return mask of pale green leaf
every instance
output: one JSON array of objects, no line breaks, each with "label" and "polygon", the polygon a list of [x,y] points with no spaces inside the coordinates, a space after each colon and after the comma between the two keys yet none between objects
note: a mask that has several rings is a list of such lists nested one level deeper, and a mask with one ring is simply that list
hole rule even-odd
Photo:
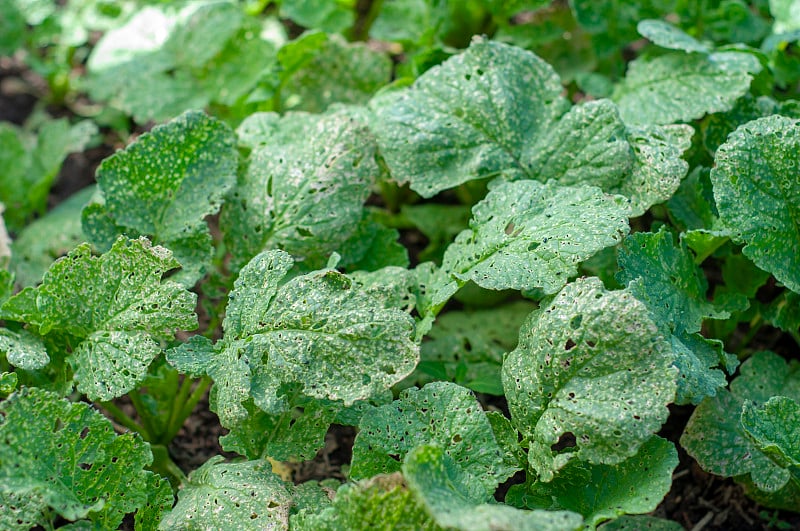
[{"label": "pale green leaf", "polygon": [[40,282],[43,275],[55,259],[62,256],[85,240],[81,225],[81,211],[93,195],[96,188],[92,186],[75,194],[52,210],[45,216],[26,226],[12,244],[12,258],[9,268],[15,272],[17,283],[23,286],[33,286]]},{"label": "pale green leaf", "polygon": [[93,399],[108,400],[130,391],[144,376],[150,363],[161,351],[157,340],[170,339],[176,329],[190,330],[198,326],[194,309],[196,296],[173,281],[162,281],[162,275],[178,266],[169,251],[161,247],[152,247],[147,240],[127,240],[121,237],[108,252],[99,257],[92,257],[89,244],[83,244],[52,265],[38,288],[25,290],[5,303],[3,309],[11,319],[24,321],[37,326],[43,335],[52,331],[67,333],[77,338],[73,351],[67,359],[74,369],[78,389]]},{"label": "pale green leaf", "polygon": [[800,181],[797,177],[800,164],[800,121],[776,115],[750,122],[738,128],[717,151],[714,168],[711,172],[714,195],[722,224],[729,230],[734,241],[745,244],[742,252],[759,267],[769,272],[793,291],[800,292],[800,277],[796,259],[800,252]]},{"label": "pale green leaf", "polygon": [[[0,515],[13,514],[21,520],[44,524],[42,512],[49,508],[67,520],[91,519],[99,529],[117,529],[125,514],[133,512],[144,505],[152,473],[143,469],[153,461],[150,449],[137,434],[116,435],[110,422],[86,404],[70,402],[38,388],[25,388],[0,404],[0,480]],[[24,501],[11,510],[6,504],[20,502],[20,496]]]},{"label": "pale green leaf", "polygon": [[522,510],[502,504],[488,503],[485,492],[470,487],[470,478],[440,446],[426,445],[417,447],[405,457],[403,472],[410,489],[422,502],[433,519],[444,528],[468,531],[519,530],[532,531],[574,531],[582,528],[582,518],[577,514],[566,511]]},{"label": "pale green leaf", "polygon": [[307,28],[333,32],[341,32],[353,25],[355,4],[354,0],[332,2],[328,0],[293,0],[282,2],[280,11],[282,17],[290,18],[298,24]]},{"label": "pale green leaf", "polygon": [[15,332],[5,329],[0,329],[0,352],[5,353],[7,361],[16,367],[26,370],[34,370],[42,368],[49,363],[50,359],[47,353],[46,348],[41,338],[25,329]]},{"label": "pale green leaf", "polygon": [[376,146],[369,131],[353,114],[343,110],[326,115],[290,114],[281,119],[272,131],[261,130],[261,134],[250,133],[248,142],[260,144],[251,153],[247,171],[240,176],[238,184],[222,215],[221,225],[236,263],[242,265],[264,249],[280,248],[301,259],[325,257],[347,241],[356,230],[363,215],[363,205],[379,172],[375,159]]},{"label": "pale green leaf", "polygon": [[481,490],[486,495],[494,491],[498,484],[513,474],[516,469],[508,465],[504,458],[504,452],[497,443],[491,425],[479,403],[469,390],[449,382],[434,382],[420,389],[411,388],[402,392],[399,400],[367,412],[362,418],[354,444],[352,464],[350,473],[352,478],[367,478],[373,475],[398,471],[405,456],[415,447],[426,444],[437,444],[462,468],[469,479],[469,488]]},{"label": "pale green leaf", "polygon": [[748,71],[749,63],[737,69],[715,62],[708,56],[701,54],[688,54],[675,52],[652,58],[642,57],[629,64],[626,77],[616,88],[612,97],[617,102],[623,121],[630,125],[667,124],[700,118],[705,114],[729,110],[736,99],[742,96],[749,88],[752,77]]},{"label": "pale green leaf", "polygon": [[376,101],[376,116],[373,124],[381,150],[394,178],[402,182],[410,181],[413,190],[427,197],[472,179],[522,171],[520,156],[525,143],[539,134],[563,106],[560,80],[551,67],[530,52],[477,37],[467,51],[429,70],[408,90],[395,93],[390,101]]},{"label": "pale green leaf", "polygon": [[[235,183],[238,158],[236,152],[234,134],[227,125],[198,111],[189,111],[177,118],[142,135],[125,149],[104,160],[96,172],[102,199],[84,211],[83,230],[101,249],[109,248],[117,234],[139,234],[149,236],[154,242],[170,248],[183,267],[176,279],[191,286],[203,275],[213,255],[210,235],[204,219],[218,211],[226,191]],[[117,228],[112,234],[102,228],[110,223]]]},{"label": "pale green leaf", "polygon": [[342,400],[346,405],[370,397],[403,379],[414,367],[418,359],[418,346],[412,341],[413,321],[405,311],[389,307],[374,287],[366,286],[334,270],[323,270],[296,277],[279,286],[292,260],[283,251],[267,251],[258,255],[243,269],[233,291],[229,294],[231,315],[223,324],[225,337],[213,347],[207,340],[195,340],[169,352],[167,359],[181,371],[193,374],[209,374],[216,382],[218,411],[223,425],[229,426],[247,416],[242,404],[250,393],[254,374],[259,375],[258,394],[253,390],[256,404],[268,413],[279,413],[286,408],[280,404],[278,385],[292,383],[300,385],[305,395],[319,399]]},{"label": "pale green leaf", "polygon": [[773,27],[773,32],[777,34],[784,33],[800,29],[800,1],[796,0],[769,0],[769,5],[770,11],[774,18]]},{"label": "pale green leaf", "polygon": [[[355,104],[365,104],[376,91],[391,80],[392,62],[386,54],[375,50],[363,43],[348,43],[342,36],[334,34],[329,35],[308,33],[285,45],[278,53],[278,59],[283,69],[280,91],[280,106],[276,111],[299,110],[317,113],[324,112],[332,103]],[[322,2],[329,5],[333,2]]]},{"label": "pale green leaf", "polygon": [[641,514],[653,511],[671,489],[673,471],[678,464],[677,450],[671,442],[655,436],[644,442],[637,453],[624,461],[614,465],[598,464],[592,465],[575,459],[565,466],[550,483],[533,483],[529,491],[535,501],[532,505],[550,509],[570,510],[583,515],[586,525],[592,528],[601,522],[627,514]]},{"label": "pale green leaf", "polygon": [[[503,367],[503,379],[512,419],[522,434],[530,440],[528,456],[531,467],[545,481],[551,480],[555,472],[574,457],[591,463],[616,464],[635,454],[640,446],[661,426],[668,414],[666,405],[674,400],[677,376],[670,347],[649,317],[645,306],[626,291],[606,291],[598,279],[589,277],[569,284],[545,307],[531,316],[521,328],[518,348],[506,356]],[[567,452],[554,452],[551,448],[568,432],[575,437],[577,447]]]},{"label": "pale green leaf", "polygon": [[643,215],[652,205],[661,203],[671,198],[686,175],[689,167],[688,163],[681,158],[682,154],[689,149],[694,131],[689,125],[674,125],[630,127],[627,134],[627,139],[634,153],[634,160],[630,176],[613,186],[603,189],[607,192],[619,194],[630,198],[631,217]]},{"label": "pale green leaf", "polygon": [[774,396],[786,396],[796,401],[800,399],[800,366],[796,361],[788,364],[779,356],[770,352],[758,352],[742,364],[739,375],[730,386],[731,392],[720,390],[715,397],[705,399],[695,410],[680,440],[681,444],[704,470],[724,477],[749,475],[757,488],[763,491],[776,492],[789,481],[789,473],[771,461],[747,436],[740,421],[741,411],[745,401],[752,401],[762,405]]},{"label": "pale green leaf", "polygon": [[122,26],[109,31],[99,40],[87,62],[88,76],[86,87],[93,98],[129,113],[141,124],[151,120],[162,121],[176,116],[187,109],[203,108],[212,101],[227,102],[249,91],[261,77],[262,72],[274,64],[273,46],[261,40],[257,25],[243,17],[242,11],[234,2],[220,1],[144,7],[140,9]]},{"label": "pale green leaf", "polygon": [[444,531],[430,517],[423,506],[405,485],[403,478],[398,472],[390,475],[380,475],[362,482],[344,485],[337,491],[332,503],[325,508],[313,507],[301,509],[300,513],[291,517],[291,529],[301,531],[338,531],[348,529],[388,529],[400,531]]},{"label": "pale green leaf", "polygon": [[160,522],[159,529],[164,530],[180,529],[185,530],[225,529],[238,530],[288,530],[289,511],[292,504],[290,491],[284,483],[272,473],[270,462],[258,460],[225,464],[223,456],[215,456],[190,474],[187,481],[179,492],[177,505]]},{"label": "pale green leaf", "polygon": [[759,407],[752,402],[745,400],[741,416],[741,423],[745,433],[758,449],[779,466],[787,470],[795,482],[800,484],[800,405],[793,399],[783,396],[775,396]]},{"label": "pale green leaf", "polygon": [[661,20],[656,20],[650,19],[640,21],[637,25],[637,31],[643,36],[662,48],[677,50],[681,50],[687,52],[710,53],[710,48],[673,25]]},{"label": "pale green leaf", "polygon": [[[699,404],[706,396],[714,396],[718,390],[724,388],[727,384],[725,372],[732,375],[738,365],[738,360],[735,355],[724,352],[722,342],[718,340],[707,339],[698,333],[689,335],[685,333],[679,336],[671,335],[670,340],[675,358],[675,365],[679,371],[677,395],[675,402],[679,404]],[[716,367],[724,367],[724,371]]]},{"label": "pale green leaf", "polygon": [[668,331],[679,335],[685,332],[691,334],[699,331],[703,320],[709,318],[724,319],[729,317],[729,313],[717,310],[706,298],[708,285],[702,271],[696,264],[683,239],[676,246],[671,232],[663,228],[658,233],[635,233],[626,238],[618,251],[618,262],[621,270],[617,275],[617,280],[626,285],[635,297],[645,303],[659,326]]},{"label": "pale green leaf", "polygon": [[601,249],[619,243],[629,231],[627,200],[619,196],[610,196],[593,187],[564,187],[526,180],[500,184],[492,189],[485,199],[474,206],[470,228],[462,232],[446,251],[442,267],[462,283],[471,280],[480,286],[491,289],[524,289],[541,288],[548,294],[558,291],[577,271],[578,265]]},{"label": "pale green leaf", "polygon": [[634,153],[627,139],[625,127],[620,118],[616,105],[609,100],[602,99],[574,106],[555,123],[549,124],[546,131],[541,131],[533,141],[527,141],[522,149],[521,161],[527,176],[540,181],[556,180],[562,185],[589,184],[607,190],[615,185],[630,173],[634,162]]}]

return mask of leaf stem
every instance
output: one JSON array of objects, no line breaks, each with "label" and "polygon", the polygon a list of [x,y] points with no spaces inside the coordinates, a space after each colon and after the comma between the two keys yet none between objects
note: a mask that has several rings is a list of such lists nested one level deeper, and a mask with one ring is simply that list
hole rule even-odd
[{"label": "leaf stem", "polygon": [[[198,382],[194,390],[182,404],[180,408],[175,408],[178,412],[177,416],[171,419],[165,439],[168,443],[175,437],[185,421],[191,414],[198,402],[202,399],[212,382],[210,377],[204,375]],[[188,388],[186,389],[191,389],[191,382]]]},{"label": "leaf stem", "polygon": [[123,411],[110,401],[106,402],[100,402],[101,407],[102,407],[111,414],[115,421],[130,430],[140,433],[145,440],[150,440],[151,436],[148,432],[146,428],[135,421]]},{"label": "leaf stem", "polygon": [[154,443],[157,441],[159,432],[153,424],[151,418],[138,390],[134,390],[128,394],[141,420],[142,424],[141,424],[145,431],[142,435],[148,442]]},{"label": "leaf stem", "polygon": [[[179,414],[183,407],[191,391],[193,380],[185,375],[177,394],[172,403],[169,416],[166,425],[166,433],[161,434],[159,442],[163,444],[168,444],[180,428],[180,426],[185,419],[181,419]],[[177,429],[174,429],[176,422],[180,422]]]},{"label": "leaf stem", "polygon": [[382,8],[383,0],[373,0],[370,5],[365,15],[356,19],[353,25],[348,32],[351,41],[366,41],[369,36],[369,32],[374,22],[377,18]]}]

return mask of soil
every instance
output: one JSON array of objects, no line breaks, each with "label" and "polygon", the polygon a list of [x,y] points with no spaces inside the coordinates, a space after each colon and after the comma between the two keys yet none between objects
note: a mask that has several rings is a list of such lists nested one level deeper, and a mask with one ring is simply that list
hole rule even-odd
[{"label": "soil", "polygon": [[[800,529],[800,514],[765,509],[746,497],[741,487],[730,479],[725,479],[703,472],[677,443],[693,408],[689,406],[674,406],[660,435],[676,443],[681,460],[673,476],[672,488],[653,514],[679,523],[688,530],[737,530]],[[218,438],[226,433],[215,414],[209,410],[207,396],[197,406],[169,447],[173,459],[184,472],[189,473],[214,455],[236,456],[224,452],[219,445]],[[334,425],[328,430],[324,446],[313,460],[287,464],[296,483],[333,478],[344,482],[356,432],[353,427]],[[52,190],[49,203],[52,207],[79,190],[93,183],[95,170],[100,161],[113,152],[118,145],[111,135],[105,134],[106,141],[101,145],[71,156],[66,160]],[[30,73],[13,60],[0,59],[0,121],[8,121],[21,125],[37,103],[37,97],[28,91]],[[425,240],[420,233],[404,231],[402,241],[414,248],[424,248]],[[775,343],[775,335],[765,331],[764,346],[781,350],[791,347]],[[524,474],[520,473],[504,486],[524,481]],[[505,409],[490,399],[483,404],[487,407]],[[124,408],[130,407],[121,399],[118,405]],[[64,115],[70,114],[62,109]]]}]

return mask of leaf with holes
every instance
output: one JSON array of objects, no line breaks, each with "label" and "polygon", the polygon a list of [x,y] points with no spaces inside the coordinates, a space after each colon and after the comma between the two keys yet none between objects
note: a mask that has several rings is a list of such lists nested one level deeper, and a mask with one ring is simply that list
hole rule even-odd
[{"label": "leaf with holes", "polygon": [[406,454],[416,447],[426,444],[437,444],[463,469],[471,488],[481,489],[487,494],[493,492],[497,485],[517,471],[505,462],[503,451],[496,441],[492,427],[480,405],[469,390],[448,382],[436,382],[427,385],[421,389],[411,388],[403,392],[399,400],[367,412],[361,421],[353,449],[353,459],[350,473],[353,478],[367,478],[375,474],[397,472]]},{"label": "leaf with holes", "polygon": [[566,511],[522,510],[502,504],[488,503],[486,493],[473,485],[469,476],[440,446],[424,445],[417,447],[406,456],[402,469],[410,490],[420,499],[436,523],[447,529],[478,531],[490,531],[500,529],[536,531],[565,531],[582,529],[582,518],[577,513]]},{"label": "leaf with holes", "polygon": [[150,449],[137,434],[116,435],[110,422],[86,404],[72,403],[46,391],[34,388],[26,388],[12,395],[0,404],[0,513],[4,529],[25,529],[37,525],[52,527],[56,515],[70,521],[90,521],[99,528],[116,529],[122,522],[124,516],[142,507],[148,499],[148,488],[153,474],[145,469],[152,461]]},{"label": "leaf with holes", "polygon": [[301,531],[338,531],[344,529],[388,529],[430,531],[443,531],[427,513],[424,507],[406,486],[402,477],[398,472],[390,475],[379,475],[365,481],[341,486],[329,506],[323,508],[317,507],[303,508],[298,514],[291,517],[291,528]]},{"label": "leaf with holes", "polygon": [[563,187],[526,180],[500,184],[492,188],[486,198],[474,206],[470,229],[461,232],[445,253],[442,267],[461,283],[471,280],[480,286],[491,289],[525,289],[542,288],[547,295],[558,291],[577,271],[578,265],[602,249],[619,243],[629,231],[627,200],[620,196],[610,196],[593,187]]},{"label": "leaf with holes", "polygon": [[736,99],[745,94],[749,88],[753,71],[759,68],[758,61],[752,56],[739,55],[738,61],[726,62],[707,55],[696,53],[690,54],[675,52],[651,58],[641,57],[630,63],[626,77],[616,88],[612,97],[619,107],[622,120],[628,125],[661,125],[700,118],[706,114],[730,110]]},{"label": "leaf with holes", "polygon": [[223,456],[214,456],[192,473],[179,493],[177,504],[161,521],[159,530],[179,529],[189,530],[216,529],[246,530],[257,529],[288,529],[289,510],[292,504],[291,491],[273,472],[269,462],[258,460],[225,464]]},{"label": "leaf with holes", "polygon": [[[740,420],[745,402],[766,403],[774,396],[783,396],[796,401],[800,400],[800,365],[795,360],[788,364],[779,356],[771,352],[760,352],[753,355],[741,365],[739,376],[732,383],[729,391],[719,391],[715,397],[704,400],[695,410],[680,440],[681,444],[703,469],[724,477],[749,475],[755,487],[768,493],[774,493],[786,485],[790,478],[789,471],[777,464],[752,439],[752,435],[748,435],[748,429]],[[749,412],[745,417],[747,426],[752,426]]]},{"label": "leaf with holes", "polygon": [[774,463],[788,471],[793,481],[800,486],[800,406],[797,401],[785,396],[776,396],[771,398],[762,406],[756,406],[753,402],[745,401],[740,420],[745,433],[761,452],[771,459]]},{"label": "leaf with holes", "polygon": [[371,135],[355,114],[343,110],[325,115],[290,114],[279,120],[279,129],[251,136],[249,142],[258,144],[250,155],[247,170],[240,177],[231,200],[226,206],[220,221],[236,263],[241,266],[262,250],[280,248],[302,259],[325,257],[347,241],[356,230],[363,215],[363,205],[379,172],[375,159],[375,145]]},{"label": "leaf with holes", "polygon": [[150,363],[162,351],[157,340],[170,339],[176,330],[192,330],[198,325],[194,310],[196,296],[171,280],[162,280],[163,274],[179,266],[168,250],[150,244],[146,239],[130,240],[120,237],[108,252],[98,257],[92,257],[88,243],[82,245],[52,265],[37,288],[29,288],[4,303],[5,319],[19,320],[35,326],[39,334],[62,333],[74,337],[73,350],[66,359],[73,368],[78,389],[94,400],[109,400],[127,393],[143,379]]},{"label": "leaf with holes", "polygon": [[[624,514],[641,514],[653,511],[670,490],[673,472],[678,464],[677,450],[671,442],[654,436],[642,444],[637,453],[624,461],[613,465],[601,464],[590,464],[576,460],[570,461],[549,483],[539,482],[533,483],[525,495],[528,506],[543,509],[573,511],[584,516],[586,525],[593,527],[603,521],[616,518]],[[575,488],[582,484],[584,488]]]},{"label": "leaf with holes", "polygon": [[[503,381],[513,422],[530,443],[528,458],[530,466],[543,481],[550,481],[558,470],[574,458],[597,464],[616,464],[635,454],[639,448],[661,425],[669,414],[665,406],[675,399],[676,373],[670,346],[659,333],[644,306],[627,291],[606,291],[598,279],[588,278],[569,284],[541,310],[532,315],[521,328],[519,346],[506,357],[503,367]],[[572,444],[573,448],[557,449],[560,442]]]},{"label": "leaf with holes", "polygon": [[389,307],[379,291],[333,270],[323,270],[295,277],[281,284],[293,263],[292,257],[281,251],[264,251],[243,268],[230,294],[227,314],[223,323],[224,338],[215,345],[203,339],[184,344],[167,354],[169,361],[181,371],[194,375],[207,374],[215,380],[217,409],[223,425],[229,426],[246,418],[247,414],[242,404],[252,391],[256,405],[268,413],[278,413],[287,410],[279,389],[282,384],[299,384],[304,395],[318,399],[341,400],[347,405],[386,390],[409,374],[418,360],[418,347],[412,340],[414,329],[412,318],[402,310]]},{"label": "leaf with holes", "polygon": [[800,120],[775,115],[756,120],[739,127],[717,151],[711,175],[715,198],[721,221],[735,242],[746,244],[741,251],[760,268],[770,272],[791,290],[800,293],[800,274],[797,265],[797,257],[800,253],[800,181],[797,177],[800,164]]},{"label": "leaf with holes", "polygon": [[235,182],[237,159],[234,134],[227,125],[200,112],[189,111],[168,123],[154,128],[151,132],[142,135],[124,150],[104,160],[97,172],[101,198],[85,207],[83,214],[83,231],[100,249],[108,249],[119,234],[147,235],[153,242],[170,248],[183,267],[176,279],[190,286],[203,275],[213,255],[210,233],[204,219],[218,211],[225,193]]}]

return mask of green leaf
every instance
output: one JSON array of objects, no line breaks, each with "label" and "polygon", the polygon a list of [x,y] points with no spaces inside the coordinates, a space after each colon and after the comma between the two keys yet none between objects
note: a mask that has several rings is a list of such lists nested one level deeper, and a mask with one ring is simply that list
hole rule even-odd
[{"label": "green leaf", "polygon": [[671,220],[676,227],[685,230],[712,229],[717,223],[716,209],[713,205],[714,200],[712,188],[709,178],[709,169],[698,165],[683,181],[676,192],[670,199],[667,204]]},{"label": "green leaf", "polygon": [[[179,117],[142,135],[125,149],[104,160],[96,172],[102,199],[83,210],[83,231],[102,249],[110,247],[117,235],[130,233],[150,236],[154,242],[172,250],[183,267],[176,280],[191,286],[203,275],[213,255],[210,234],[204,218],[219,211],[225,192],[235,183],[237,163],[234,134],[227,125],[198,111],[188,111]],[[110,232],[105,227],[109,224],[116,228]]]},{"label": "green leaf", "polygon": [[657,233],[637,233],[627,237],[618,251],[618,262],[621,270],[617,275],[617,281],[627,285],[635,297],[645,303],[660,327],[678,335],[685,332],[691,334],[699,331],[703,320],[707,318],[724,319],[730,317],[729,313],[717,310],[706,298],[708,285],[701,269],[696,265],[683,239],[676,247],[672,234],[663,228]]},{"label": "green leaf", "polygon": [[800,328],[800,294],[789,291],[785,291],[765,308],[763,310],[764,319],[776,327],[787,332],[797,332]]},{"label": "green leaf", "polygon": [[47,365],[50,361],[45,345],[40,337],[24,329],[16,333],[6,329],[0,329],[0,352],[6,353],[6,360],[11,364],[21,369],[28,370],[34,370],[39,369]]},{"label": "green leaf", "polygon": [[771,461],[748,437],[740,421],[744,401],[752,401],[758,404],[766,403],[773,396],[781,395],[796,400],[800,400],[800,365],[795,361],[788,365],[782,358],[772,352],[758,352],[742,364],[739,377],[734,380],[729,391],[720,390],[715,397],[704,400],[695,410],[680,440],[681,444],[691,456],[695,458],[703,469],[723,477],[749,475],[757,488],[767,492],[775,492],[786,484],[790,476],[788,472]]},{"label": "green leaf", "polygon": [[92,186],[75,194],[52,210],[45,216],[28,225],[19,233],[17,238],[12,244],[12,255],[10,267],[15,273],[17,282],[22,286],[33,286],[40,282],[44,274],[55,259],[62,256],[85,240],[81,225],[81,211],[94,194],[96,187]]},{"label": "green leaf", "polygon": [[470,487],[470,478],[442,448],[434,445],[424,445],[416,448],[406,456],[403,466],[403,472],[410,489],[422,502],[433,519],[443,528],[474,531],[489,531],[498,529],[540,531],[558,531],[577,530],[582,528],[582,518],[577,514],[565,511],[526,511],[500,504],[487,503],[486,493]]},{"label": "green leaf", "polygon": [[471,215],[471,211],[469,205],[447,205],[435,203],[424,203],[415,205],[409,205],[405,204],[401,206],[401,215],[408,219],[428,239],[428,245],[419,255],[420,260],[433,260],[440,264],[446,247],[467,225]]},{"label": "green leaf", "polygon": [[[274,64],[274,50],[268,43],[242,42],[260,39],[258,26],[243,17],[241,8],[231,1],[180,5],[149,6],[139,9],[123,26],[107,31],[94,48],[87,62],[88,74],[87,89],[95,100],[108,101],[110,105],[132,115],[139,123],[167,120],[188,109],[203,108],[213,101],[230,101],[231,96],[247,93],[260,78],[262,72]],[[214,67],[224,63],[229,74],[226,80]],[[261,52],[260,56],[253,53],[254,49]],[[247,30],[253,34],[248,39]]]},{"label": "green leaf", "polygon": [[0,0],[0,56],[12,56],[17,49],[23,44],[27,27],[26,22],[15,0]]},{"label": "green leaf", "polygon": [[5,303],[2,308],[7,318],[27,322],[38,327],[41,335],[51,332],[64,332],[78,339],[67,359],[74,369],[78,389],[94,400],[109,400],[130,391],[142,380],[150,363],[161,351],[157,340],[171,338],[176,329],[190,330],[198,326],[194,310],[196,297],[174,282],[161,280],[164,273],[178,266],[168,250],[161,247],[151,247],[147,240],[127,240],[121,237],[108,252],[99,257],[92,257],[89,244],[83,244],[51,266],[38,288],[25,290]]},{"label": "green leaf", "polygon": [[177,504],[162,520],[159,526],[160,530],[179,529],[189,530],[218,529],[253,530],[265,529],[288,530],[289,509],[292,503],[290,491],[280,479],[272,473],[270,463],[261,460],[232,463],[224,463],[223,456],[214,456],[199,468],[191,473],[183,488],[179,491]]},{"label": "green leaf", "polygon": [[[230,201],[225,208],[220,223],[226,235],[226,242],[235,257],[235,263],[241,265],[262,250],[279,247],[301,259],[327,257],[354,234],[363,215],[363,205],[379,172],[375,159],[376,146],[368,130],[352,113],[341,111],[326,115],[290,114],[280,120],[272,131],[264,131],[258,136],[260,145],[251,153],[247,171],[241,176]],[[256,136],[251,133],[249,142],[256,142]]]},{"label": "green leaf", "polygon": [[133,512],[145,504],[152,473],[143,469],[153,461],[148,445],[136,434],[116,435],[110,422],[86,404],[69,402],[38,388],[26,388],[0,403],[0,485],[0,515],[13,515],[24,522],[45,525],[45,512],[48,507],[67,520],[89,519],[100,529],[115,529],[120,525],[125,514]]},{"label": "green leaf", "polygon": [[650,516],[641,515],[635,516],[623,516],[607,523],[600,527],[601,531],[640,531],[644,530],[651,531],[681,531],[685,528],[678,522]]},{"label": "green leaf", "polygon": [[281,3],[281,16],[291,19],[298,24],[307,28],[316,29],[332,32],[341,32],[351,26],[354,20],[354,10],[355,6],[352,0],[332,2],[325,0],[294,0]]},{"label": "green leaf", "polygon": [[409,90],[397,92],[387,101],[373,99],[376,115],[373,125],[381,150],[394,178],[401,182],[410,181],[413,189],[425,197],[475,178],[494,176],[501,173],[522,171],[521,154],[526,141],[537,136],[563,106],[561,81],[551,67],[530,52],[477,37],[467,51],[433,68],[420,77]]},{"label": "green leaf", "polygon": [[774,34],[787,33],[794,30],[800,29],[800,3],[796,0],[770,0],[769,5],[770,11],[774,18],[773,30]]},{"label": "green leaf", "polygon": [[400,234],[396,229],[386,227],[367,214],[361,220],[353,234],[338,247],[337,251],[342,257],[337,267],[350,271],[374,271],[391,266],[406,268],[409,264],[408,250],[399,242]]},{"label": "green leaf", "polygon": [[780,106],[775,100],[766,96],[755,98],[749,94],[737,100],[734,105],[729,111],[710,115],[704,119],[702,129],[704,146],[713,155],[720,146],[725,143],[729,134],[734,131],[737,127],[755,119],[776,114],[782,114]]},{"label": "green leaf", "polygon": [[796,258],[800,252],[800,181],[796,178],[800,155],[800,121],[776,115],[756,120],[740,127],[729,136],[728,141],[718,149],[711,175],[716,203],[722,224],[729,230],[734,241],[745,244],[742,252],[759,267],[771,273],[792,291],[800,292],[800,274],[796,265]]},{"label": "green leaf", "polygon": [[[365,104],[374,93],[391,80],[392,62],[386,54],[375,50],[362,43],[349,43],[340,36],[308,33],[285,45],[278,53],[278,59],[283,69],[280,91],[279,107],[275,111],[299,110],[317,113],[324,112],[332,103],[355,104]],[[320,2],[331,6],[334,2]]]},{"label": "green leaf", "polygon": [[18,384],[18,377],[16,373],[12,372],[0,372],[0,391],[3,395],[7,395],[12,393],[16,388]]},{"label": "green leaf", "polygon": [[482,287],[492,289],[530,289],[539,287],[549,294],[558,291],[577,270],[577,265],[603,248],[617,244],[628,232],[626,200],[619,196],[610,196],[593,187],[563,187],[526,180],[500,184],[492,188],[486,198],[474,206],[470,229],[461,232],[446,251],[442,267],[462,283],[471,280]]},{"label": "green leaf", "polygon": [[467,312],[449,312],[439,317],[436,326],[431,329],[427,340],[421,344],[421,361],[418,367],[418,373],[423,380],[441,374],[443,379],[452,381],[475,391],[499,396],[503,394],[501,371],[503,355],[516,347],[518,330],[527,315],[536,308],[532,303],[519,301],[511,304],[489,309]]},{"label": "green leaf", "polygon": [[774,396],[761,406],[745,400],[740,420],[745,433],[757,448],[781,468],[787,469],[793,480],[800,486],[800,406],[794,399],[783,396]]},{"label": "green leaf", "polygon": [[566,465],[550,483],[533,483],[529,491],[534,501],[533,506],[550,509],[557,509],[573,511],[583,515],[585,524],[592,528],[601,522],[627,514],[641,514],[653,511],[670,490],[673,472],[678,464],[677,450],[672,443],[654,435],[642,445],[637,453],[624,461],[614,465],[599,464],[591,465],[575,459]]},{"label": "green leaf", "polygon": [[317,507],[310,507],[302,510],[291,518],[291,529],[301,531],[337,531],[345,529],[386,529],[432,531],[439,531],[443,529],[435,523],[427,513],[422,505],[405,485],[402,476],[398,473],[388,475],[380,475],[359,483],[343,485],[337,492],[331,505],[321,510]]},{"label": "green leaf", "polygon": [[711,51],[709,47],[694,38],[673,25],[661,20],[642,20],[637,25],[637,31],[643,36],[662,48],[707,54]]},{"label": "green leaf", "polygon": [[687,173],[689,164],[680,158],[690,146],[694,129],[687,125],[678,125],[630,127],[626,136],[635,156],[630,176],[619,183],[603,190],[609,193],[614,193],[626,196],[631,200],[631,217],[643,215],[653,204],[661,203],[672,197]]},{"label": "green leaf", "polygon": [[[540,311],[531,315],[521,329],[518,348],[506,356],[503,367],[503,381],[513,422],[530,443],[528,455],[530,466],[545,481],[552,479],[555,472],[574,457],[596,464],[616,464],[635,454],[640,446],[661,426],[668,414],[666,405],[674,400],[676,385],[676,370],[671,367],[673,360],[670,347],[649,317],[645,307],[627,291],[606,291],[598,279],[589,277],[569,284]],[[555,451],[550,448],[568,433],[575,437],[576,447],[566,452]]]},{"label": "green leaf", "polygon": [[542,182],[553,179],[563,185],[590,184],[607,190],[629,174],[633,165],[633,152],[627,140],[625,126],[620,119],[616,105],[609,100],[602,99],[574,106],[555,123],[545,125],[534,140],[525,142],[521,157],[526,175]]},{"label": "green leaf", "polygon": [[388,307],[373,288],[364,288],[351,278],[332,270],[323,270],[296,277],[279,286],[292,263],[291,257],[282,251],[267,251],[255,257],[241,272],[229,297],[229,310],[223,325],[225,337],[213,347],[207,340],[197,340],[182,345],[168,353],[168,360],[181,371],[193,374],[208,374],[216,381],[218,410],[223,425],[229,426],[247,416],[242,405],[250,392],[254,374],[259,376],[259,393],[254,395],[257,405],[267,412],[278,413],[286,409],[279,403],[278,388],[280,384],[297,383],[306,396],[320,399],[343,400],[346,406],[382,391],[401,380],[412,370],[418,360],[418,346],[412,341],[413,321],[404,311]]},{"label": "green leaf", "polygon": [[146,503],[135,513],[135,531],[146,531],[156,529],[164,514],[168,513],[172,507],[174,502],[174,495],[169,481],[164,478],[154,474],[148,476],[147,498]]},{"label": "green leaf", "polygon": [[19,231],[34,213],[43,214],[46,208],[48,194],[65,158],[72,152],[82,151],[97,130],[93,122],[85,121],[71,126],[65,118],[57,120],[47,120],[38,128],[36,135],[32,135],[6,122],[0,125],[0,200],[6,207],[4,218],[10,230]]},{"label": "green leaf", "polygon": [[398,400],[367,412],[362,418],[353,448],[353,456],[350,474],[354,478],[366,478],[379,473],[390,473],[400,470],[403,459],[413,448],[426,444],[435,444],[441,447],[465,473],[470,489],[477,489],[487,495],[493,492],[498,484],[513,474],[516,470],[505,462],[504,453],[496,441],[491,425],[479,403],[469,390],[448,382],[434,382],[420,389],[412,388],[403,391]]},{"label": "green leaf", "polygon": [[675,357],[675,365],[679,371],[677,395],[675,400],[676,404],[699,404],[706,396],[714,396],[718,390],[723,389],[727,384],[726,374],[719,367],[724,368],[728,375],[733,373],[738,365],[738,360],[735,355],[724,352],[722,342],[718,340],[707,339],[698,333],[689,335],[684,333],[679,336],[673,335],[669,337]]},{"label": "green leaf", "polygon": [[313,459],[318,450],[324,446],[326,433],[334,420],[338,407],[327,407],[318,401],[306,400],[291,405],[286,411],[279,414],[270,414],[262,411],[249,401],[244,404],[248,414],[247,418],[229,427],[229,433],[220,438],[220,444],[225,451],[234,452],[252,459],[269,457],[279,461],[293,461],[297,462]]},{"label": "green leaf", "polygon": [[748,72],[754,68],[746,59],[741,58],[742,65],[731,65],[702,54],[688,54],[675,52],[652,58],[639,58],[630,63],[626,77],[616,88],[612,97],[618,105],[620,114],[624,122],[630,125],[667,124],[701,118],[704,114],[730,110],[736,99],[742,96],[749,88],[752,75]]}]

